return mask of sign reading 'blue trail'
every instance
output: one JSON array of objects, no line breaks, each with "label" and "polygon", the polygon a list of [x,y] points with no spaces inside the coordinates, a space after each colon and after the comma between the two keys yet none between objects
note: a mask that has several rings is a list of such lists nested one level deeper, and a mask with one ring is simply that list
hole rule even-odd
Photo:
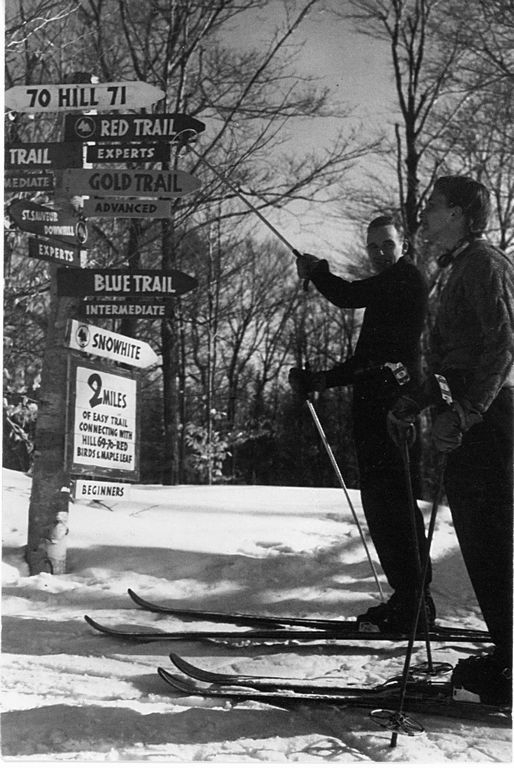
[{"label": "sign reading 'blue trail'", "polygon": [[179,271],[173,270],[166,272],[159,270],[141,270],[131,273],[121,269],[112,270],[106,269],[85,269],[81,270],[69,269],[57,271],[57,285],[58,295],[71,296],[113,296],[175,297],[185,293],[197,287],[197,279]]}]

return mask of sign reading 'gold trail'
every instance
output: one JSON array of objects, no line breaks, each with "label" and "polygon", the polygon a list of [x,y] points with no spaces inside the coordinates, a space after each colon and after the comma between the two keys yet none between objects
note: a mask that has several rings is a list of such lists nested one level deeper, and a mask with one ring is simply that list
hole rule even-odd
[{"label": "sign reading 'gold trail'", "polygon": [[202,186],[199,179],[185,172],[176,170],[167,171],[122,170],[97,169],[93,170],[79,169],[75,170],[70,169],[63,171],[62,186],[63,191],[69,195],[131,197],[148,197],[175,198],[184,196],[197,190]]}]

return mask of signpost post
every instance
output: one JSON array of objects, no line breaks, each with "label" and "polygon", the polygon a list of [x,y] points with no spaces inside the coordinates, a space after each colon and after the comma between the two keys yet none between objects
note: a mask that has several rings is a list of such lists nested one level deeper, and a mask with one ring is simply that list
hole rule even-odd
[{"label": "signpost post", "polygon": [[62,190],[69,195],[129,197],[158,197],[168,199],[181,197],[198,190],[201,186],[201,181],[195,177],[183,171],[175,170],[166,171],[90,169],[64,170],[62,176]]},{"label": "signpost post", "polygon": [[12,87],[6,91],[4,96],[5,106],[13,111],[33,113],[38,112],[48,112],[121,109],[125,107],[132,108],[149,107],[166,96],[161,89],[140,81],[128,81],[126,82],[117,82],[97,83],[20,85]]}]

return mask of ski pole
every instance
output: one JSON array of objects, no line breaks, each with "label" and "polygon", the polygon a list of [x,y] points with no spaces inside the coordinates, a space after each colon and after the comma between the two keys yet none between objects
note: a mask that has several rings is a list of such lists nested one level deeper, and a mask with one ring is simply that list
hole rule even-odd
[{"label": "ski pole", "polygon": [[[443,455],[440,467],[438,484],[435,496],[433,501],[427,536],[427,543],[420,583],[420,588],[412,630],[406,653],[403,672],[398,718],[402,722],[404,706],[411,659],[422,605],[424,605],[424,589],[428,572],[430,557],[430,552],[435,526],[437,512],[440,505],[443,493],[446,464],[446,455]],[[398,732],[392,732],[390,747],[395,747],[397,743]],[[433,669],[431,661],[429,666]]]},{"label": "ski pole", "polygon": [[360,535],[376,584],[380,594],[380,599],[384,601],[384,594],[374,565],[367,544],[364,534],[348,492],[345,482],[332,450],[329,444],[324,430],[321,424],[313,404],[308,397],[306,401],[310,412],[326,451],[332,464],[341,487],[343,491]]},{"label": "ski pole", "polygon": [[193,147],[189,146],[190,151],[192,151],[201,162],[205,164],[208,168],[246,204],[253,212],[293,253],[297,253],[296,249],[291,244],[264,216],[242,193],[231,181],[213,166],[210,162],[206,160],[204,156],[200,155]]},{"label": "ski pole", "polygon": [[[418,583],[419,592],[420,597],[419,601],[423,611],[423,617],[428,670],[432,671],[433,667],[429,635],[429,631],[427,609],[425,602],[420,598],[423,594],[422,583],[422,568],[419,548],[420,544],[416,524],[416,503],[414,497],[410,468],[409,449],[407,435],[400,446],[408,500],[408,504],[411,527],[411,533],[414,555],[414,560]],[[417,632],[417,621],[415,629]]]}]

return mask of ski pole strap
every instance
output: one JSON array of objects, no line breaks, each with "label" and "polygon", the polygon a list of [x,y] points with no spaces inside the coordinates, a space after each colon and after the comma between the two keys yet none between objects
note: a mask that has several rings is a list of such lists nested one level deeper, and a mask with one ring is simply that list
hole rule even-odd
[{"label": "ski pole strap", "polygon": [[410,381],[410,376],[408,371],[404,364],[400,362],[387,362],[383,364],[382,368],[386,368],[390,370],[399,386],[402,386]]},{"label": "ski pole strap", "polygon": [[439,393],[442,399],[447,406],[452,406],[454,401],[449,385],[446,378],[441,374],[433,374],[439,388]]}]

